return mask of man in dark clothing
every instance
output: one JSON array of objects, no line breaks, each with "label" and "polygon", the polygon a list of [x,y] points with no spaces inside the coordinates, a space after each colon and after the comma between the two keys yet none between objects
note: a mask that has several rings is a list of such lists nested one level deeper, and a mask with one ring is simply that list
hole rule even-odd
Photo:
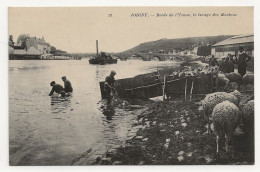
[{"label": "man in dark clothing", "polygon": [[72,86],[70,81],[66,79],[66,76],[63,76],[62,79],[64,83],[64,88],[65,92],[72,92],[73,90]]},{"label": "man in dark clothing", "polygon": [[209,64],[210,66],[214,66],[218,65],[218,62],[214,56],[213,54],[210,60],[209,59]]},{"label": "man in dark clothing", "polygon": [[115,80],[114,76],[116,75],[116,72],[112,70],[109,76],[106,77],[105,82],[104,89],[106,96],[108,100],[108,103],[110,103],[114,92],[115,86]]},{"label": "man in dark clothing", "polygon": [[62,97],[65,97],[65,92],[63,88],[60,84],[56,84],[55,81],[52,81],[50,84],[51,87],[52,85],[52,89],[50,93],[49,92],[49,96],[53,95],[54,92],[59,93],[57,94],[61,94]]},{"label": "man in dark clothing", "polygon": [[221,71],[225,73],[225,58],[227,57],[224,56],[220,58],[218,64],[220,72]]},{"label": "man in dark clothing", "polygon": [[249,62],[251,59],[251,57],[244,52],[244,48],[242,47],[240,47],[239,49],[238,60],[237,58],[238,66],[238,72],[242,77],[246,74],[246,70],[247,62]]},{"label": "man in dark clothing", "polygon": [[224,65],[225,67],[224,73],[229,73],[234,72],[234,64],[232,60],[231,54],[227,54],[229,55],[226,57]]}]

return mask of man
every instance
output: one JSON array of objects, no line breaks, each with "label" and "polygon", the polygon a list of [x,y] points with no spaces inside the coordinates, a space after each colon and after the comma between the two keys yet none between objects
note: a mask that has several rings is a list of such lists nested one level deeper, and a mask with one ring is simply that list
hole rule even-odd
[{"label": "man", "polygon": [[218,62],[219,70],[223,72],[225,72],[225,56],[224,56],[220,58]]},{"label": "man", "polygon": [[247,62],[249,62],[251,59],[251,57],[244,52],[244,48],[242,47],[240,47],[239,49],[238,60],[237,58],[238,66],[238,72],[242,77],[246,74],[246,70]]},{"label": "man", "polygon": [[52,81],[50,84],[51,87],[52,85],[52,89],[50,93],[49,92],[49,96],[53,95],[54,92],[59,93],[57,94],[61,94],[62,97],[65,97],[65,92],[63,88],[60,84],[56,84],[55,81]]},{"label": "man", "polygon": [[106,96],[108,100],[108,103],[110,103],[113,95],[113,92],[115,88],[115,80],[114,76],[116,75],[116,72],[112,70],[109,76],[106,77],[105,82],[104,89]]},{"label": "man", "polygon": [[225,60],[225,65],[224,63],[225,68],[224,73],[229,73],[234,72],[234,64],[232,60],[231,54],[228,54],[228,55]]},{"label": "man", "polygon": [[63,76],[62,79],[64,83],[64,89],[66,93],[68,92],[72,92],[73,90],[72,86],[70,81],[66,79],[66,76]]},{"label": "man", "polygon": [[218,62],[214,56],[213,54],[210,60],[209,59],[209,64],[210,66],[214,66],[218,65]]}]

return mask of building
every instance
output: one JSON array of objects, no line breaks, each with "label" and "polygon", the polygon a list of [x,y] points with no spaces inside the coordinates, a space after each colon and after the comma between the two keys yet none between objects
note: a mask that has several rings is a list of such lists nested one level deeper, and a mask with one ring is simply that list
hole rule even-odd
[{"label": "building", "polygon": [[36,53],[37,50],[39,54],[49,54],[51,50],[50,45],[50,44],[45,41],[43,37],[40,39],[41,38],[32,37],[30,38],[26,41],[26,47],[27,51],[30,50],[35,53]]},{"label": "building", "polygon": [[25,46],[22,46],[22,44],[21,40],[15,44],[14,48],[13,46],[13,51],[10,50],[10,47],[9,50],[9,59],[39,59],[43,56],[46,55],[50,56],[50,53],[51,49],[50,44],[45,41],[43,37],[41,38],[31,37],[25,42]]},{"label": "building", "polygon": [[9,45],[8,48],[9,55],[10,54],[14,54],[14,48],[13,47]]},{"label": "building", "polygon": [[211,55],[213,55],[218,58],[223,56],[227,56],[229,54],[237,56],[238,55],[239,47],[243,47],[246,53],[251,56],[254,56],[254,36],[253,34],[250,34],[246,35],[240,35],[232,37],[220,42],[213,45],[212,44],[211,51]]},{"label": "building", "polygon": [[17,42],[14,47],[13,52],[12,54],[17,55],[34,55],[38,56],[43,55],[50,54],[51,49],[50,44],[45,41],[43,37],[42,38],[30,37],[26,42],[26,46],[24,47],[21,46],[21,41]]}]

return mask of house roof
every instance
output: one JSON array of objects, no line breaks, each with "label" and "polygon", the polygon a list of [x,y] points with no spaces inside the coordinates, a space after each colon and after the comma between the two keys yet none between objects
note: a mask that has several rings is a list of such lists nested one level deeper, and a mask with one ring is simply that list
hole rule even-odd
[{"label": "house roof", "polygon": [[44,39],[36,38],[37,43],[41,45],[51,45],[44,40]]},{"label": "house roof", "polygon": [[253,34],[250,34],[246,35],[240,35],[229,38],[223,41],[217,43],[211,46],[219,46],[233,44],[246,43],[250,42],[254,42],[254,36]]}]

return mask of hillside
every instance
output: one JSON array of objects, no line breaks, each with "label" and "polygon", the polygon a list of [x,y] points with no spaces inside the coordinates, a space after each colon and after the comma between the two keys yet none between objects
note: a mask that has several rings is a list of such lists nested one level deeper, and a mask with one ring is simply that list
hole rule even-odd
[{"label": "hillside", "polygon": [[130,49],[123,52],[121,53],[146,53],[150,51],[151,50],[154,52],[158,52],[159,50],[172,51],[173,49],[178,50],[182,50],[191,49],[193,45],[194,46],[197,46],[201,44],[214,44],[218,42],[222,41],[235,35],[221,35],[220,36],[216,36],[196,37],[183,38],[175,39],[162,39],[155,41],[153,41],[142,43],[139,45],[135,47]]}]

